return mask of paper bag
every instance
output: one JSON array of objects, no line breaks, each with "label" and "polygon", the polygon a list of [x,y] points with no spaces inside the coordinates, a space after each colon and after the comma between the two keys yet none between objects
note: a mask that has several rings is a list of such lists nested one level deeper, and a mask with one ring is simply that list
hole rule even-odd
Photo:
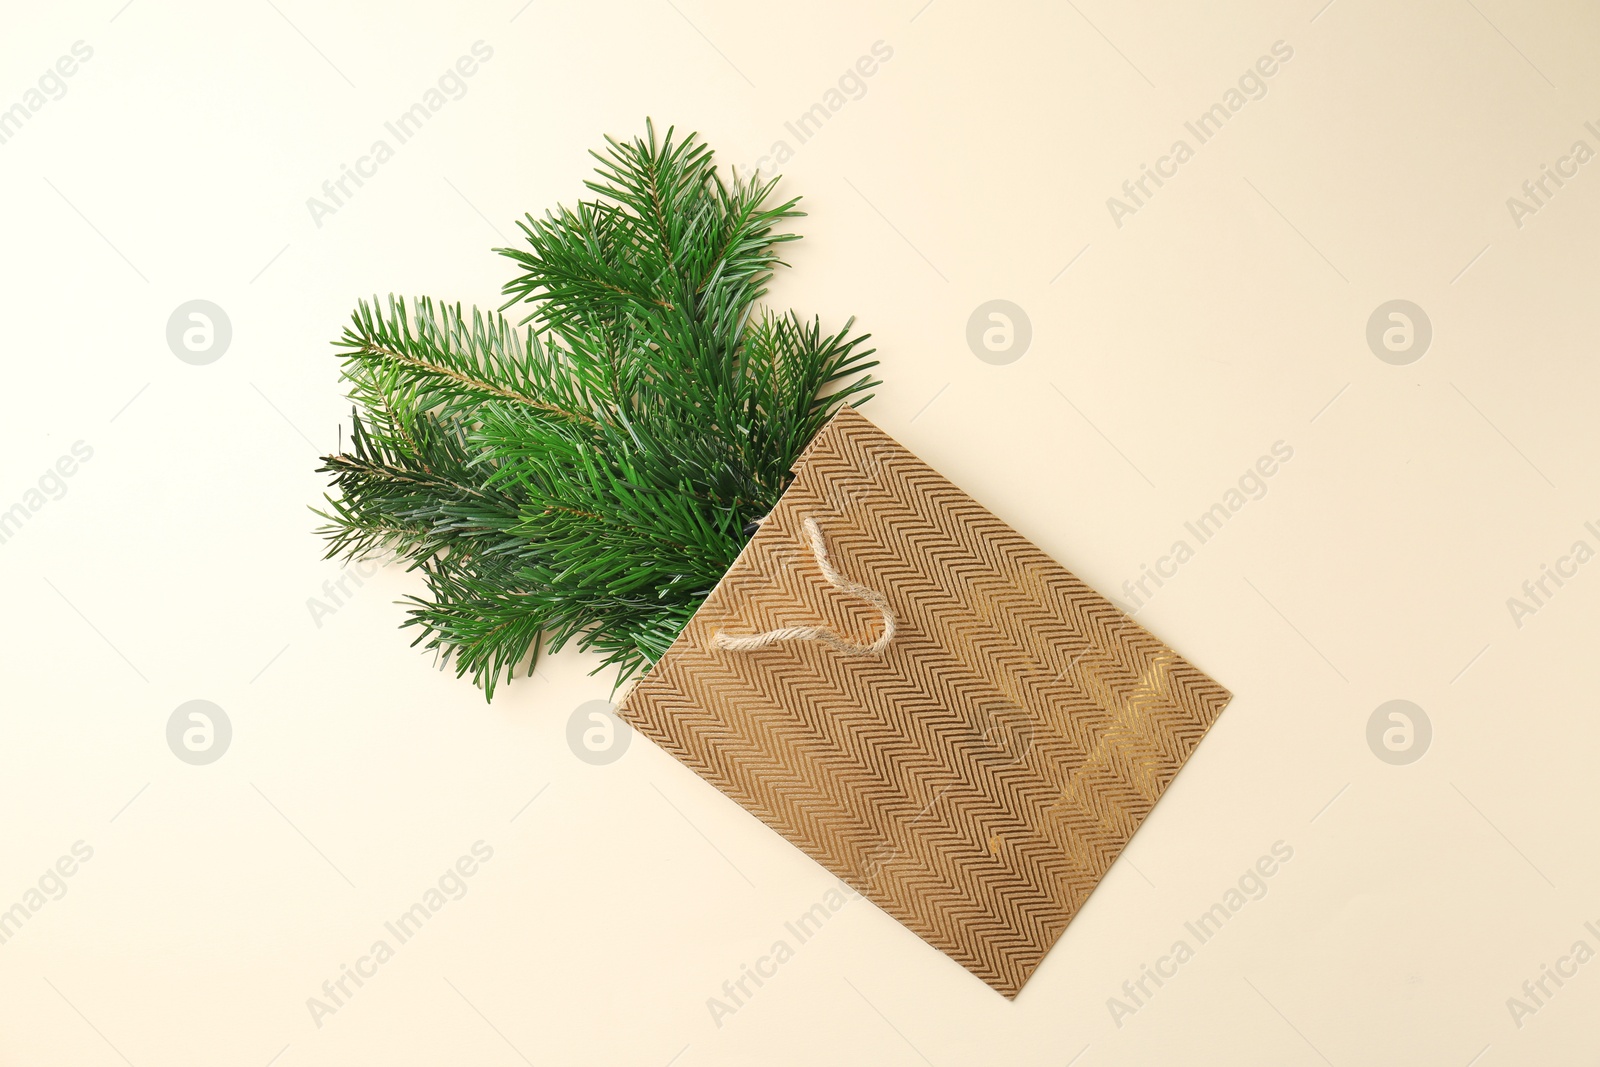
[{"label": "paper bag", "polygon": [[[620,713],[632,725],[900,922],[1007,997],[1017,995],[1230,699],[1230,694],[854,410],[845,407],[814,439],[795,466],[795,481],[668,652],[624,698]],[[829,581],[807,533],[805,520],[813,520],[839,576],[881,594],[895,633],[878,655],[843,652],[837,644],[869,645],[882,635],[887,620],[873,602]],[[839,642],[786,638],[747,651],[717,647],[727,636],[756,635],[784,629],[827,629]]]}]

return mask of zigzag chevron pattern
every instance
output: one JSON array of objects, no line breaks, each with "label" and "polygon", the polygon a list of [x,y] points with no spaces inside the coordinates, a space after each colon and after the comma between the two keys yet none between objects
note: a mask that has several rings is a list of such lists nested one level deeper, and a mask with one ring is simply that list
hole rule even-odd
[{"label": "zigzag chevron pattern", "polygon": [[[1231,698],[1228,693],[859,414],[847,407],[828,423],[796,464],[796,481],[665,656],[623,699],[622,714],[631,724],[906,926],[1009,998],[1019,992]],[[712,648],[712,637],[824,622],[854,642],[870,643],[881,624],[873,608],[834,589],[821,577],[801,527],[807,516],[821,524],[835,564],[847,578],[883,592],[899,619],[900,632],[881,658],[851,658],[818,643],[782,644],[747,653]]]}]

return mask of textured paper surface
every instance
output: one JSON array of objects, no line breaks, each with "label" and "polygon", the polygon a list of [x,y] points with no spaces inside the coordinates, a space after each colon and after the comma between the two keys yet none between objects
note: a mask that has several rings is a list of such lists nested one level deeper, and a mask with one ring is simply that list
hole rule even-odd
[{"label": "textured paper surface", "polygon": [[[663,659],[623,700],[627,721],[912,930],[1008,997],[1021,989],[1229,700],[1229,694],[854,410],[845,409],[826,426],[797,463],[795,483]],[[846,578],[883,592],[899,620],[899,633],[881,658],[845,656],[819,643],[789,643],[747,653],[714,649],[713,636],[824,622],[853,641],[870,642],[883,624],[874,609],[825,583],[801,530],[808,516],[821,524],[834,562]]]}]

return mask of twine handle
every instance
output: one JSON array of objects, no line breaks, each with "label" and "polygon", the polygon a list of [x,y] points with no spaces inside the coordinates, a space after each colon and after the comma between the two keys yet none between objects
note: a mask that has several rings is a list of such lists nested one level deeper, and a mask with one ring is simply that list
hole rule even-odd
[{"label": "twine handle", "polygon": [[734,636],[718,631],[711,640],[714,648],[748,653],[784,641],[815,641],[823,643],[844,655],[855,656],[881,656],[897,633],[897,620],[885,597],[877,591],[847,580],[831,563],[820,527],[813,519],[807,518],[802,525],[823,578],[835,588],[866,601],[874,606],[883,617],[884,631],[872,644],[862,645],[848,641],[827,627],[813,626],[779,628],[751,635]]}]

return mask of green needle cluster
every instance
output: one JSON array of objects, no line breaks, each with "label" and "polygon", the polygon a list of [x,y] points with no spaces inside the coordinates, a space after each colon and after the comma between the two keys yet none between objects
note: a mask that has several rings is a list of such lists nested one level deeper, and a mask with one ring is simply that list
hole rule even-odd
[{"label": "green needle cluster", "polygon": [[[322,529],[331,559],[394,553],[423,575],[427,595],[410,598],[406,625],[418,628],[417,640],[493,695],[496,682],[573,640],[618,668],[618,682],[658,659],[739,554],[752,523],[776,505],[800,451],[842,403],[863,403],[876,384],[864,335],[759,306],[790,234],[776,228],[798,215],[798,198],[773,203],[774,180],[720,176],[710,149],[695,136],[659,138],[648,121],[644,139],[606,141],[588,200],[519,222],[527,246],[496,250],[517,266],[498,314],[416,298],[362,301],[338,343],[354,411],[350,450],[322,459],[332,483]],[[527,315],[515,324],[501,313],[524,304]]]}]

